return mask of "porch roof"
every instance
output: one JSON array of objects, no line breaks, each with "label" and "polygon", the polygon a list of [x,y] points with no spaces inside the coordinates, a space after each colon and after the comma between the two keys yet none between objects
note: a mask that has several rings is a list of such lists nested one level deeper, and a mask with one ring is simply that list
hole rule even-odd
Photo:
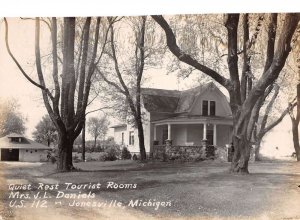
[{"label": "porch roof", "polygon": [[171,117],[169,118],[150,122],[156,125],[175,124],[198,124],[209,123],[216,124],[233,125],[233,121],[232,117],[211,116],[197,116],[193,115],[193,116],[188,115],[182,116],[183,115],[179,116]]}]

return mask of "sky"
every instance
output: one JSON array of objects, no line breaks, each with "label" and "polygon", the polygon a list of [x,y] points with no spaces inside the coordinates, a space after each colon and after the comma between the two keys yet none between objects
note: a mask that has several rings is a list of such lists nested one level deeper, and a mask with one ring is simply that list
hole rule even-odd
[{"label": "sky", "polygon": [[[20,109],[22,113],[27,119],[26,128],[27,126],[26,135],[29,137],[42,116],[46,114],[46,111],[41,98],[41,93],[40,89],[30,84],[20,72],[9,56],[5,48],[4,41],[4,26],[1,19],[0,34],[0,98],[16,98],[20,105]],[[8,19],[9,23],[9,41],[14,54],[28,74],[36,78],[34,66],[34,22],[29,20],[13,19]],[[282,123],[277,127],[264,139],[262,153],[276,156],[289,154],[293,152],[291,131],[290,132],[291,125],[290,120],[287,116]],[[177,77],[171,74],[167,74],[165,69],[159,70],[151,70],[146,73],[151,79],[146,86],[157,88],[172,89],[185,88],[192,83],[193,79],[189,78],[178,82]],[[42,27],[41,44],[45,44],[49,43],[49,33]],[[150,12],[144,12],[147,14],[151,14],[151,10]],[[47,14],[47,10],[42,13]],[[110,131],[109,135],[112,135],[112,131]],[[94,109],[92,105],[91,109]],[[20,14],[24,12],[23,10]]]},{"label": "sky", "polygon": [[[19,104],[21,113],[27,118],[26,125],[26,136],[30,137],[41,117],[47,113],[42,100],[41,90],[30,83],[22,74],[14,62],[13,62],[6,49],[4,37],[5,35],[4,22],[2,22],[0,28],[0,66],[3,68],[0,68],[0,97],[4,99],[10,99],[15,98]],[[38,81],[34,63],[35,56],[34,55],[34,21],[30,20],[22,20],[19,18],[8,18],[9,30],[9,43],[11,51],[24,69],[27,74]],[[176,76],[171,74],[167,75],[165,69],[161,70],[150,70],[144,74],[147,78],[151,78],[151,80],[147,82],[147,87],[171,89],[178,89],[179,84]],[[46,26],[42,26],[41,31],[41,45],[46,45],[45,46],[44,50],[50,42],[49,39],[50,36]],[[90,111],[99,108],[96,103],[88,107]],[[99,115],[98,112],[89,114],[89,117]],[[113,135],[112,130],[110,130],[109,135]],[[183,81],[181,85],[185,85]]]}]

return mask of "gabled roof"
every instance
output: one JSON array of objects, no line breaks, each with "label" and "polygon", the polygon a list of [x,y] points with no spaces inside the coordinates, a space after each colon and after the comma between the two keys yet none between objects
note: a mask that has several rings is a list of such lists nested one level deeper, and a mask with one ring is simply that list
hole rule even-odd
[{"label": "gabled roof", "polygon": [[172,90],[155,89],[149,88],[143,88],[142,90],[142,94],[144,103],[144,107],[150,112],[173,112],[176,110],[178,102],[179,101],[181,92],[180,91]]},{"label": "gabled roof", "polygon": [[[37,149],[46,150],[50,150],[50,148],[42,144],[36,142],[27,138],[22,135],[14,133],[12,133],[10,134],[5,136],[1,138],[0,139],[0,148],[19,149]],[[11,138],[22,138],[22,142],[13,142],[12,143]]]},{"label": "gabled roof", "polygon": [[188,111],[191,107],[195,100],[196,96],[199,96],[197,95],[201,94],[209,88],[218,88],[211,82],[206,84],[198,86],[194,88],[182,91],[180,97],[180,98],[176,111],[177,113],[184,112]]},{"label": "gabled roof", "polygon": [[[217,87],[213,82],[211,82],[206,84],[198,86],[194,88],[182,91],[172,90],[155,89],[149,88],[143,88],[142,93],[144,104],[144,106],[148,112],[162,112],[179,113],[186,112],[190,110],[197,96],[203,93],[208,89],[217,89],[220,93],[224,95]],[[225,100],[227,98],[224,96]]]},{"label": "gabled roof", "polygon": [[123,127],[127,127],[127,124],[117,124],[110,127],[112,128],[116,128]]}]

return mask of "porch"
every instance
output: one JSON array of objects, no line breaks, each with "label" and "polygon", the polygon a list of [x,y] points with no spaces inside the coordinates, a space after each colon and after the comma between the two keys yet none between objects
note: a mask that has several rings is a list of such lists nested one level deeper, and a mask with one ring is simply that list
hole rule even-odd
[{"label": "porch", "polygon": [[227,144],[231,144],[233,126],[232,125],[232,121],[230,120],[221,119],[216,117],[212,118],[206,117],[208,118],[187,118],[180,120],[171,119],[168,121],[166,120],[152,123],[153,129],[153,137],[152,142],[157,145],[164,145],[167,140],[171,141],[172,145],[179,146],[199,146],[203,144],[203,141],[206,141],[207,145],[212,145],[216,147],[218,146],[223,147]]},{"label": "porch", "polygon": [[152,150],[154,158],[159,159],[172,159],[195,160],[200,160],[208,158],[215,158],[216,151],[219,158],[221,153],[223,158],[227,158],[227,151],[226,144],[227,146],[231,143],[232,135],[232,120],[226,120],[215,117],[202,118],[189,118],[165,121],[153,123],[153,143]]}]

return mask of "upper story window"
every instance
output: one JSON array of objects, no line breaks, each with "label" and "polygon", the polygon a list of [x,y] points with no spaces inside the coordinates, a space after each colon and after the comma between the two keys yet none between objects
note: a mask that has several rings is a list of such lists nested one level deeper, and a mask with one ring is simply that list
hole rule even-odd
[{"label": "upper story window", "polygon": [[202,103],[202,115],[205,116],[209,116],[207,115],[214,116],[216,115],[216,102],[214,101],[203,100]]},{"label": "upper story window", "polygon": [[130,131],[129,134],[129,145],[134,145],[134,131]]},{"label": "upper story window", "polygon": [[208,114],[208,101],[207,100],[203,100],[202,105],[202,115],[207,116]]},{"label": "upper story window", "polygon": [[211,116],[215,116],[216,114],[216,102],[214,101],[210,101],[210,111],[209,111]]}]

